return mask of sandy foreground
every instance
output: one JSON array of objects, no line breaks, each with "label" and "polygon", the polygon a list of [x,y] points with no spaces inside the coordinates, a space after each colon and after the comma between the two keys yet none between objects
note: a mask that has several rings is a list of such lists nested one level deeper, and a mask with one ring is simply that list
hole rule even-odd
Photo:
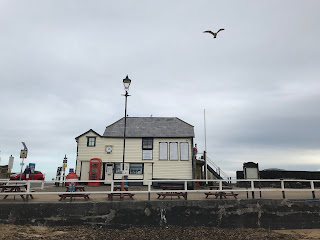
[{"label": "sandy foreground", "polygon": [[145,227],[122,229],[105,229],[97,227],[79,226],[63,226],[55,227],[33,226],[0,225],[0,239],[5,239],[9,240],[14,239],[200,239],[257,239],[261,240],[268,239],[280,239],[284,240],[307,239],[320,239],[320,229],[300,230],[277,230],[275,231],[263,229],[224,229],[212,227]]}]

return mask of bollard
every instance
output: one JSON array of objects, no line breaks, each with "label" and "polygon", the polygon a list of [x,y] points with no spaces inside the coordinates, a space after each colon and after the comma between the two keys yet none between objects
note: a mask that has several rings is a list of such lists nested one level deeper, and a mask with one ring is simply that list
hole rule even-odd
[{"label": "bollard", "polygon": [[184,183],[184,188],[186,192],[185,191],[185,196],[184,197],[186,201],[187,199],[187,195],[188,195],[187,191],[188,187],[187,182],[186,180]]},{"label": "bollard", "polygon": [[151,192],[150,194],[151,188],[151,183],[149,180],[148,185],[148,199],[150,202],[151,198]]},{"label": "bollard", "polygon": [[252,195],[252,199],[255,199],[254,188],[254,181],[251,181],[251,185]]},{"label": "bollard", "polygon": [[315,199],[315,192],[314,189],[315,191],[314,187],[314,183],[315,182],[311,181],[310,182],[312,193],[312,198]]},{"label": "bollard", "polygon": [[281,184],[282,194],[283,199],[285,199],[285,195],[284,186],[284,180],[283,179],[279,179],[281,180]]}]

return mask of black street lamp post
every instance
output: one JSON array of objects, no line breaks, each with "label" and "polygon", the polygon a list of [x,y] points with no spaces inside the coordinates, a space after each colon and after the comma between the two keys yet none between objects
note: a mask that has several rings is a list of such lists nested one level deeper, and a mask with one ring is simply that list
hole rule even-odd
[{"label": "black street lamp post", "polygon": [[123,79],[124,88],[125,90],[125,94],[122,96],[125,96],[125,110],[124,127],[124,133],[123,150],[123,156],[122,171],[123,177],[124,175],[124,171],[125,155],[125,149],[126,133],[126,128],[127,112],[127,97],[130,96],[128,93],[129,88],[131,81],[128,77],[128,74],[125,79]]},{"label": "black street lamp post", "polygon": [[[123,150],[123,154],[122,171],[122,177],[121,190],[123,193],[124,189],[124,178],[125,174],[124,170],[125,156],[125,149],[126,131],[126,127],[127,109],[127,97],[130,96],[128,93],[129,88],[131,81],[128,77],[128,74],[125,79],[123,79],[124,88],[125,90],[125,94],[122,96],[125,96],[125,110],[124,127],[124,133]],[[120,198],[122,200],[124,199],[124,195],[125,194],[121,193]]]}]

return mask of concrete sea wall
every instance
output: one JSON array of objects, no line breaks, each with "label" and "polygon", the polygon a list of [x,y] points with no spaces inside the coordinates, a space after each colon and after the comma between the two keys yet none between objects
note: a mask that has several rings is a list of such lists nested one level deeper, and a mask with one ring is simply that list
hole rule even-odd
[{"label": "concrete sea wall", "polygon": [[0,224],[23,224],[52,226],[63,225],[98,225],[110,228],[124,228],[132,226],[164,226],[168,225],[189,226],[210,226],[226,228],[253,228],[288,229],[320,228],[320,201],[296,201],[274,200],[229,200],[197,201],[172,201],[138,201],[90,202],[38,203],[0,203]]}]

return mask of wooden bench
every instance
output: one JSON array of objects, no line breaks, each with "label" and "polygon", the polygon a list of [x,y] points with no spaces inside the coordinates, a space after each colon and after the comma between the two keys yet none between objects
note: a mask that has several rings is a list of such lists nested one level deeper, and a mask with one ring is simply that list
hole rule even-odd
[{"label": "wooden bench", "polygon": [[221,196],[224,196],[222,197],[227,198],[227,196],[232,196],[236,199],[237,199],[237,195],[239,195],[232,192],[220,192],[222,193],[218,192],[207,192],[203,194],[207,195],[206,196],[207,199],[209,195],[215,195],[216,199]]},{"label": "wooden bench", "polygon": [[129,193],[111,193],[113,194],[108,194],[108,198],[110,201],[112,195],[113,196],[120,196],[121,198],[121,194],[124,196],[129,196],[130,198],[130,199],[134,200],[133,197],[135,194]]},{"label": "wooden bench", "polygon": [[163,199],[167,196],[172,196],[170,197],[174,196],[177,196],[180,200],[180,196],[182,196],[185,200],[185,193],[181,192],[160,192],[162,193],[157,193],[158,195],[158,200],[162,195]]},{"label": "wooden bench", "polygon": [[[1,185],[0,188],[2,188],[1,192],[9,193],[10,192],[20,192],[24,193],[24,194],[19,194],[20,196],[23,200],[23,201],[27,201],[26,200],[24,195],[28,196],[26,195],[28,194],[25,194],[27,191],[26,192],[27,186],[28,185]],[[30,198],[33,199],[34,199],[32,194],[29,194]],[[3,199],[5,199],[10,195],[5,195]]]},{"label": "wooden bench", "polygon": [[87,200],[91,199],[89,198],[89,194],[83,193],[78,193],[74,194],[68,193],[64,193],[66,194],[59,194],[59,198],[60,197],[59,201],[66,199],[67,197],[74,198],[78,197],[82,197],[86,200]]}]

